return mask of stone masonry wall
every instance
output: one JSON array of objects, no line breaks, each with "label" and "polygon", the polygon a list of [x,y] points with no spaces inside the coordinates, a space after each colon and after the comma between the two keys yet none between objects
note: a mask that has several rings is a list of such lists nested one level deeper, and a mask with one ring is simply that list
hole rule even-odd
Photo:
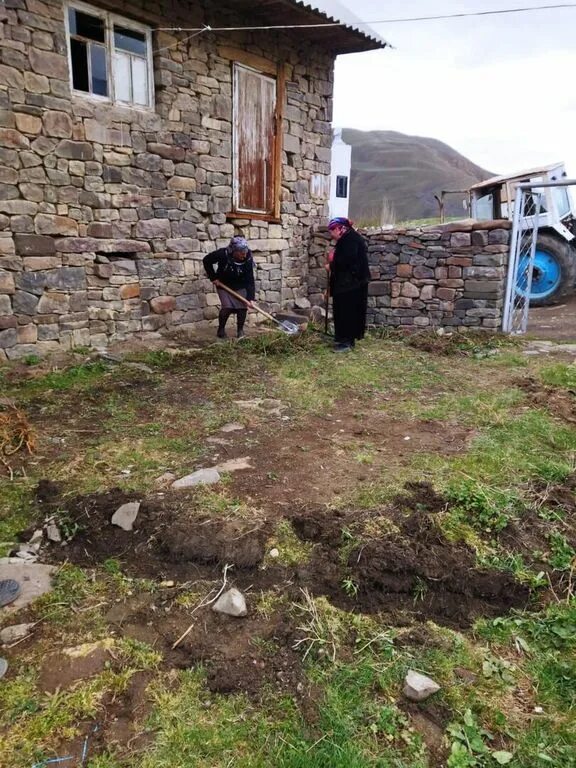
[{"label": "stone masonry wall", "polygon": [[[376,326],[453,327],[473,327],[493,330],[501,327],[511,224],[507,221],[484,221],[480,222],[463,222],[425,229],[361,232],[367,240],[372,281],[369,287],[368,324]],[[327,232],[323,230],[316,233],[311,250],[309,289],[312,304],[323,305],[322,292],[326,284],[325,259],[331,247]]]},{"label": "stone masonry wall", "polygon": [[[329,186],[333,56],[297,36],[275,33],[191,34],[154,32],[155,105],[151,110],[124,107],[71,95],[62,0],[2,0],[0,14],[0,360],[83,345],[103,345],[135,334],[152,334],[167,326],[211,320],[217,315],[217,299],[203,272],[201,258],[209,251],[226,244],[234,233],[248,237],[257,262],[257,297],[278,307],[307,293],[308,249],[312,224],[327,214],[326,195]],[[280,220],[230,219],[232,187],[232,62],[221,46],[234,47],[274,62],[283,61],[286,70]],[[184,3],[173,0],[121,0],[107,7],[105,0],[92,3],[155,27],[249,24],[217,0]]]}]

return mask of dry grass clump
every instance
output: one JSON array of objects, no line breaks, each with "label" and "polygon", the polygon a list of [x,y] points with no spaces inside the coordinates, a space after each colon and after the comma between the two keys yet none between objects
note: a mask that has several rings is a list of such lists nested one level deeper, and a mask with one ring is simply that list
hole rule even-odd
[{"label": "dry grass clump", "polygon": [[35,448],[35,437],[31,426],[26,415],[13,401],[6,399],[0,399],[0,462],[8,471],[12,480],[13,473],[9,458],[21,450],[25,450],[31,454]]}]

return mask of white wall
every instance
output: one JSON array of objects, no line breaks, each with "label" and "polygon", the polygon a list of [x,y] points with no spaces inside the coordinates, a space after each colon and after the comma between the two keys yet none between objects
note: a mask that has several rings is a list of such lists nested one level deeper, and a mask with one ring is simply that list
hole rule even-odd
[{"label": "white wall", "polygon": [[[331,177],[329,210],[331,218],[338,216],[348,217],[349,206],[350,184],[351,159],[352,147],[343,142],[341,129],[335,129],[332,146],[331,163]],[[342,176],[347,178],[347,193],[346,197],[337,197],[337,176]]]}]

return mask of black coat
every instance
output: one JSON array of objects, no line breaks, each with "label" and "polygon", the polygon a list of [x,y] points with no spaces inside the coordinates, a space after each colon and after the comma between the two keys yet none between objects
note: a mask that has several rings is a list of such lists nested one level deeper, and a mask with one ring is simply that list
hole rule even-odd
[{"label": "black coat", "polygon": [[368,263],[367,246],[363,237],[355,229],[351,229],[337,241],[334,250],[334,256],[330,271],[330,291],[332,295],[336,295],[360,288],[367,285],[371,277]]},{"label": "black coat", "polygon": [[[221,248],[206,255],[203,260],[203,265],[208,276],[211,281],[218,280],[228,287],[236,291],[243,289],[247,290],[246,298],[250,301],[254,300],[255,296],[255,285],[252,252],[248,252],[246,259],[242,262],[237,262],[229,252],[227,248]],[[216,264],[216,270],[213,268]]]}]

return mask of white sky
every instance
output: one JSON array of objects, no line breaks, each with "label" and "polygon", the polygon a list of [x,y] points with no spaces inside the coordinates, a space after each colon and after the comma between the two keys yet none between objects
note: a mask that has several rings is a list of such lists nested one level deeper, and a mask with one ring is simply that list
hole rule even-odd
[{"label": "white sky", "polygon": [[[335,74],[334,126],[367,130],[391,130],[439,139],[491,172],[508,173],[564,159],[570,176],[576,176],[576,7],[509,15],[447,20],[373,25],[374,29],[396,48],[338,57]],[[370,0],[341,0],[361,21],[551,4],[557,0]]]}]

